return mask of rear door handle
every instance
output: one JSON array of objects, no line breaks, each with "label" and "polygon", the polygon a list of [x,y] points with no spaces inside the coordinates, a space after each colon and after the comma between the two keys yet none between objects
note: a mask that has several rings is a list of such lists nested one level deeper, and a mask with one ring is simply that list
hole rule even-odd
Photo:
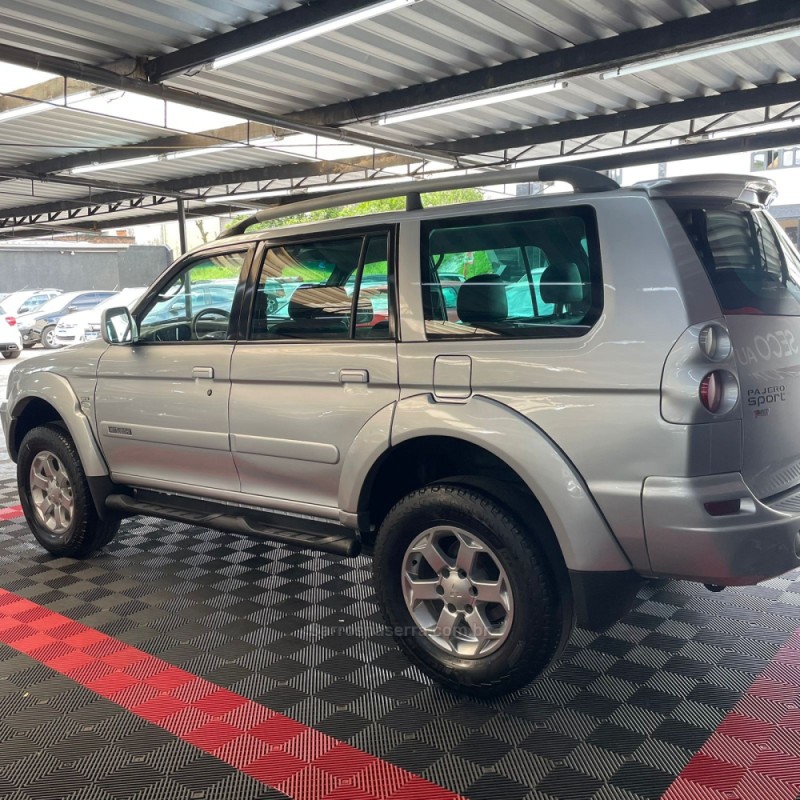
[{"label": "rear door handle", "polygon": [[195,366],[192,370],[192,377],[196,379],[202,378],[209,379],[213,379],[214,375],[214,371],[213,367],[207,367]]},{"label": "rear door handle", "polygon": [[367,370],[361,369],[342,369],[339,373],[339,380],[341,384],[350,383],[368,383],[369,379],[369,374]]}]

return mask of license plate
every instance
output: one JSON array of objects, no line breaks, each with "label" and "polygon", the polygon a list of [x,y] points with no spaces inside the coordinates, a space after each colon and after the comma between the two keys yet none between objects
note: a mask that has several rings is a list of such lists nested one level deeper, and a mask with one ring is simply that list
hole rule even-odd
[{"label": "license plate", "polygon": [[91,341],[96,340],[99,336],[100,335],[96,332],[85,331],[84,340],[87,341]]}]

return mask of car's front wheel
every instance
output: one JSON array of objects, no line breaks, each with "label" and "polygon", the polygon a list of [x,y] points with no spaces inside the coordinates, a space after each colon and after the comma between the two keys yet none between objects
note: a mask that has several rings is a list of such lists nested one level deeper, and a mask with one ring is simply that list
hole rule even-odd
[{"label": "car's front wheel", "polygon": [[41,341],[44,347],[48,349],[55,349],[59,347],[56,339],[55,326],[51,325],[44,328],[41,335]]},{"label": "car's front wheel", "polygon": [[532,531],[526,530],[488,494],[458,485],[441,484],[428,486],[404,497],[389,513],[379,529],[374,558],[375,583],[385,622],[406,654],[429,675],[449,688],[485,697],[512,691],[530,682],[551,662],[568,624],[562,608],[556,583]]},{"label": "car's front wheel", "polygon": [[33,429],[26,434],[19,449],[17,475],[21,505],[26,519],[36,539],[46,549],[57,556],[84,557],[111,542],[121,523],[118,518],[100,519],[95,508],[81,462],[73,441],[63,429],[56,425],[45,425]]},{"label": "car's front wheel", "polygon": [[7,359],[14,359],[19,357],[21,350],[11,350],[3,352],[3,357]]}]

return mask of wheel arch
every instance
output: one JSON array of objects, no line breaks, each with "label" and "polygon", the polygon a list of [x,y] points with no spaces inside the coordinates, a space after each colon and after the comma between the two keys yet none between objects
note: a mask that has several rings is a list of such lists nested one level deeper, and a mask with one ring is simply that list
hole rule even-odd
[{"label": "wheel arch", "polygon": [[32,375],[32,385],[20,388],[10,409],[9,448],[12,457],[16,457],[20,443],[30,429],[42,424],[60,421],[66,428],[74,442],[87,475],[108,475],[108,469],[92,430],[88,417],[83,413],[79,399],[66,379],[51,372],[37,372]]},{"label": "wheel arch", "polygon": [[74,443],[84,469],[97,513],[102,518],[106,517],[105,498],[113,489],[107,466],[93,432],[89,420],[81,410],[79,400],[66,379],[52,373],[36,373],[35,385],[16,395],[10,409],[7,447],[12,460],[17,461],[20,446],[26,434],[33,428],[50,423],[63,425]]},{"label": "wheel arch", "polygon": [[[464,404],[437,403],[427,394],[401,400],[395,411],[391,433],[391,444],[363,470],[363,480],[351,492],[344,510],[357,512],[362,533],[368,535],[388,510],[388,505],[410,491],[432,482],[470,475],[492,483],[495,490],[501,485],[515,486],[515,511],[518,515],[527,507],[542,513],[552,529],[559,552],[568,570],[582,571],[628,571],[631,566],[580,475],[568,459],[536,425],[507,407],[479,396]],[[509,504],[512,495],[500,499]]]}]

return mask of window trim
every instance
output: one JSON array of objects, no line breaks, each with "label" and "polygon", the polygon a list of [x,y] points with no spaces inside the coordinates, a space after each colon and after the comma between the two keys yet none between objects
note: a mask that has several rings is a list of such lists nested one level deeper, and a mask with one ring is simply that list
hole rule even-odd
[{"label": "window trim", "polygon": [[[457,333],[433,333],[429,331],[427,323],[432,321],[425,316],[425,304],[421,295],[422,326],[426,342],[490,341],[500,343],[523,341],[577,340],[589,335],[602,317],[605,303],[602,261],[596,208],[590,204],[556,206],[508,212],[489,212],[422,220],[420,227],[420,275],[419,288],[422,296],[424,272],[430,263],[429,250],[430,233],[434,229],[495,224],[532,221],[562,217],[581,217],[586,231],[587,255],[591,285],[591,306],[581,325],[570,325],[532,324],[527,335],[521,336]],[[528,246],[537,244],[531,241]]]}]

